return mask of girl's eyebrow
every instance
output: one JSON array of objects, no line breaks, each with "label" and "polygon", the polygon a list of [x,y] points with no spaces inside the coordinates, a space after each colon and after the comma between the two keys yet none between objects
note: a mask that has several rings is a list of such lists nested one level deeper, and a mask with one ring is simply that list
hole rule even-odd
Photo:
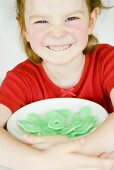
[{"label": "girl's eyebrow", "polygon": [[77,11],[72,12],[68,15],[79,14],[84,14],[84,11],[77,10]]},{"label": "girl's eyebrow", "polygon": [[[46,16],[42,16],[36,14],[30,15],[29,19],[30,18],[31,19],[41,18],[44,18]],[[71,13],[67,14],[67,16],[69,16],[75,14],[84,14],[84,12],[79,10],[75,11]]]},{"label": "girl's eyebrow", "polygon": [[41,18],[45,18],[42,16],[36,15],[32,15],[28,18],[32,19]]}]

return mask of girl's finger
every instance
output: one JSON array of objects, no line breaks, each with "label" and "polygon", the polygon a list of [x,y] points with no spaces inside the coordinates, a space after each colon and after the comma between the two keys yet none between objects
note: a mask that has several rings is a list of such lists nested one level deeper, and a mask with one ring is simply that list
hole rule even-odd
[{"label": "girl's finger", "polygon": [[79,166],[85,168],[89,168],[87,169],[92,168],[90,169],[95,168],[100,168],[102,170],[112,170],[114,167],[114,160],[113,159],[109,159],[99,158],[87,156],[86,157],[82,155],[79,155],[79,159],[82,161],[77,161],[77,166]]},{"label": "girl's finger", "polygon": [[23,137],[23,139],[27,141],[28,143],[33,144],[40,143],[44,143],[46,140],[44,136],[42,137],[32,135],[26,134],[24,134]]},{"label": "girl's finger", "polygon": [[86,140],[82,138],[83,139],[76,140],[72,139],[66,140],[68,141],[64,141],[61,143],[57,143],[59,144],[55,147],[58,147],[58,151],[62,150],[61,151],[61,152],[64,151],[62,152],[69,153],[76,153],[74,152],[79,153],[80,153],[81,149],[82,150],[86,143]]},{"label": "girl's finger", "polygon": [[109,158],[110,156],[110,154],[108,153],[103,153],[97,156],[100,158]]},{"label": "girl's finger", "polygon": [[41,143],[46,143],[44,142],[48,143],[47,142],[57,143],[61,142],[60,143],[63,141],[66,141],[70,139],[68,138],[63,136],[57,135],[43,136],[37,136],[26,134],[23,136],[24,139],[28,141],[28,142],[32,144]]}]

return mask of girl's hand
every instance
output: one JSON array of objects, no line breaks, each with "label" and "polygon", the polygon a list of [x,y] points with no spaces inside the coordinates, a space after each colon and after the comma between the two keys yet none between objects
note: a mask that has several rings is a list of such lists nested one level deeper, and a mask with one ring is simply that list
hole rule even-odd
[{"label": "girl's hand", "polygon": [[[75,170],[111,170],[112,167],[113,169],[114,164],[114,160],[110,159],[103,159],[107,157],[104,156],[104,157],[101,156],[100,158],[88,156],[83,155],[75,152],[76,150],[80,151],[82,147],[83,148],[86,143],[87,142],[81,139],[81,140],[74,141],[74,139],[69,139],[65,137],[61,136],[49,136],[39,137],[33,136],[29,135],[31,136],[26,136],[27,139],[28,137],[31,144],[33,141],[37,143],[32,146],[34,147],[39,149],[40,144],[45,144],[46,148],[47,146],[46,150],[42,151],[42,155],[43,155],[40,167],[43,170],[70,170],[68,169]],[[42,163],[45,162],[44,164]],[[52,140],[52,144],[51,142]],[[48,143],[47,145],[46,143]],[[35,146],[36,144],[36,147]]]},{"label": "girl's hand", "polygon": [[113,159],[109,159],[99,158],[92,156],[87,156],[75,153],[74,152],[74,145],[72,145],[72,141],[70,142],[64,143],[64,142],[61,144],[55,145],[51,147],[47,150],[44,151],[44,154],[43,159],[45,163],[42,170],[77,170],[111,170],[114,166],[114,161]]},{"label": "girl's hand", "polygon": [[45,150],[53,146],[53,145],[60,144],[60,143],[69,141],[70,139],[66,137],[58,135],[48,136],[40,136],[42,137],[36,136],[25,134],[24,136],[24,140],[26,140],[27,144],[34,148],[35,148],[39,150]]},{"label": "girl's hand", "polygon": [[85,137],[79,138],[80,139],[72,138],[72,139],[62,136],[58,135],[50,136],[43,136],[39,137],[39,136],[28,135],[24,135],[24,138],[30,146],[39,150],[46,150],[55,145],[65,143],[63,144],[71,143],[73,147],[74,145],[74,150],[73,152],[82,154],[87,155],[91,155],[98,156],[100,158],[108,158],[110,157],[110,153],[103,153],[99,152],[99,154],[97,154],[98,150],[97,152],[96,144],[94,143],[90,143],[88,140],[89,135]]}]

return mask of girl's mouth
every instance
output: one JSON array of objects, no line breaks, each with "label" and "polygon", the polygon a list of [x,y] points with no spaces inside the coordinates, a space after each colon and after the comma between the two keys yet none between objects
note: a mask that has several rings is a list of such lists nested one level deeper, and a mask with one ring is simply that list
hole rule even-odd
[{"label": "girl's mouth", "polygon": [[66,45],[57,45],[47,46],[48,49],[55,51],[62,51],[66,50],[71,47],[72,44],[68,44]]}]

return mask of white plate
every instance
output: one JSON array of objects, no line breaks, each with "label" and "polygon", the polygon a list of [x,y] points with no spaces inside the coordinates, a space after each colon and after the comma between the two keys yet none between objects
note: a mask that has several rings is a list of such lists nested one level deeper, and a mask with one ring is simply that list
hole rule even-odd
[{"label": "white plate", "polygon": [[73,98],[56,98],[52,99],[48,99],[35,102],[27,105],[21,108],[14,113],[13,114],[9,119],[7,123],[7,130],[16,138],[24,142],[25,142],[23,138],[22,139],[23,133],[17,125],[17,120],[24,119],[26,119],[26,116],[31,113],[37,113],[41,115],[43,115],[47,112],[51,110],[60,109],[69,109],[76,112],[83,106],[89,106],[92,110],[92,114],[96,116],[97,122],[97,126],[99,126],[108,116],[108,114],[104,108],[98,104],[90,101],[89,100]]}]

